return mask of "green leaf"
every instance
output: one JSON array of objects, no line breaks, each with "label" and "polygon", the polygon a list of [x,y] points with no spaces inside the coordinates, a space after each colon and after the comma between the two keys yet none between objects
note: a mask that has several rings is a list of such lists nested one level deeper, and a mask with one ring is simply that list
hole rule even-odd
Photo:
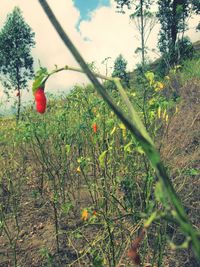
[{"label": "green leaf", "polygon": [[3,229],[4,225],[4,223],[1,219],[0,224],[0,229]]},{"label": "green leaf", "polygon": [[35,78],[35,79],[32,86],[32,90],[33,94],[36,92],[37,88],[42,87],[44,87],[44,84],[49,74],[48,73],[47,69],[45,68],[40,68],[37,72]]},{"label": "green leaf", "polygon": [[69,154],[70,152],[71,147],[70,146],[68,143],[65,147],[66,147],[66,153]]},{"label": "green leaf", "polygon": [[71,202],[68,202],[64,203],[61,207],[62,213],[65,215],[67,215],[73,207],[73,204]]},{"label": "green leaf", "polygon": [[142,154],[146,154],[145,153],[143,149],[142,146],[138,146],[136,148],[135,146],[135,150],[139,153]]},{"label": "green leaf", "polygon": [[81,239],[83,237],[82,233],[78,232],[77,231],[74,235],[75,238],[77,239]]},{"label": "green leaf", "polygon": [[105,167],[105,160],[104,162],[107,152],[108,154],[108,150],[104,150],[106,151],[103,151],[99,157],[100,166],[104,169]]},{"label": "green leaf", "polygon": [[154,78],[155,76],[153,72],[147,72],[146,71],[145,76],[150,83],[150,85],[152,85],[154,81]]},{"label": "green leaf", "polygon": [[134,144],[131,142],[128,143],[128,144],[124,146],[124,151],[130,153],[132,152],[131,146]]},{"label": "green leaf", "polygon": [[111,130],[110,135],[113,135],[116,130],[116,126],[113,126],[115,127]]},{"label": "green leaf", "polygon": [[154,211],[150,216],[144,223],[144,227],[147,228],[148,228],[157,217],[157,211]]}]

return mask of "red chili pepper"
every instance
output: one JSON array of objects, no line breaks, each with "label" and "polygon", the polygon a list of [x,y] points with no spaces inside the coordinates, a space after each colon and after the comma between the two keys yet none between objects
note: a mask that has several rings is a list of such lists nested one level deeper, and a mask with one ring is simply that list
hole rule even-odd
[{"label": "red chili pepper", "polygon": [[46,109],[46,97],[44,93],[44,88],[41,87],[37,89],[35,93],[36,109],[39,113],[44,113]]},{"label": "red chili pepper", "polygon": [[95,122],[93,125],[93,132],[96,133],[97,133],[97,124]]},{"label": "red chili pepper", "polygon": [[37,112],[41,113],[41,114],[45,113],[46,107],[46,105],[43,105],[39,103],[36,103],[36,108]]}]

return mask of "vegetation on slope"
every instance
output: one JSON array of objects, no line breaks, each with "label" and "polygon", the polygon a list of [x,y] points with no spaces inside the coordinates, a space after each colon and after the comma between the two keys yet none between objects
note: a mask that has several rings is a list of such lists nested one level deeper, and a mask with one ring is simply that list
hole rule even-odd
[{"label": "vegetation on slope", "polygon": [[[174,222],[163,221],[162,216],[146,230],[145,237],[140,234],[143,224],[157,208],[161,213],[165,209],[155,173],[149,164],[140,145],[95,92],[91,85],[86,87],[76,86],[70,94],[59,100],[49,99],[46,114],[41,116],[29,107],[17,127],[12,120],[1,120],[1,197],[1,221],[2,231],[0,240],[3,245],[0,252],[2,266],[8,266],[9,262],[17,261],[19,266],[132,266],[132,258],[137,261],[138,254],[134,259],[132,247],[139,233],[140,243],[137,249],[140,253],[141,261],[144,266],[156,266],[178,264],[177,266],[199,266],[186,243],[184,253],[178,251],[172,252],[171,248],[176,248],[168,239],[180,244],[184,241]],[[176,189],[179,193],[193,224],[198,228],[198,191],[197,186],[199,179],[199,136],[198,132],[199,110],[199,81],[198,77],[186,82],[188,64],[195,67],[194,62],[198,60],[186,61],[183,70],[172,71],[162,82],[155,79],[151,82],[152,73],[147,73],[140,83],[133,86],[127,92],[132,102],[136,103],[137,109],[147,128],[153,137],[168,165]],[[117,91],[109,88],[109,83],[108,88],[119,106],[123,106]],[[175,89],[180,96],[175,101],[171,100]]]},{"label": "vegetation on slope", "polygon": [[[64,32],[45,1],[40,1],[61,37],[90,79],[94,85],[76,86],[70,94],[58,100],[49,98],[47,106],[44,89],[46,80],[56,72],[75,68],[64,67],[49,73],[44,67],[37,72],[33,88],[38,114],[33,107],[27,108],[16,125],[13,119],[2,119],[1,136],[0,173],[1,177],[0,206],[0,241],[3,245],[0,249],[1,266],[134,266],[198,266],[199,248],[198,192],[197,187],[199,175],[199,73],[198,57],[184,61],[187,48],[192,48],[190,44],[185,46],[182,55],[181,65],[176,65],[160,79],[160,75],[167,71],[152,72],[151,66],[147,67],[143,58],[142,66],[129,78],[126,72],[126,63],[121,56],[115,62],[118,73],[122,73],[119,65],[123,65],[122,85],[131,87],[124,91],[117,74],[113,70],[113,77],[107,78],[101,75],[92,73]],[[171,179],[167,175],[154,146],[154,141],[166,163]],[[102,86],[95,77],[106,79]],[[170,53],[175,51],[176,37],[173,41],[174,46]],[[100,92],[104,100],[96,93],[96,89]],[[187,219],[188,214],[192,223]]]}]

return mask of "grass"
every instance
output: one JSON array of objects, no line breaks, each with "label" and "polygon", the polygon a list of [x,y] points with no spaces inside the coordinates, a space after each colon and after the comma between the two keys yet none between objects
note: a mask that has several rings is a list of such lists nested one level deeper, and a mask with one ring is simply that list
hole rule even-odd
[{"label": "grass", "polygon": [[196,78],[200,79],[200,57],[196,55],[197,59],[193,58],[195,59],[188,60],[184,62],[183,68],[181,72],[181,77],[184,83],[185,82],[189,80],[189,79]]},{"label": "grass", "polygon": [[[3,245],[0,249],[0,261],[7,267],[10,263],[14,266],[110,266],[132,266],[140,259],[142,265],[161,266],[183,266],[186,261],[193,266],[199,266],[190,247],[190,240],[183,236],[176,224],[176,216],[172,216],[174,211],[163,193],[155,172],[149,163],[141,146],[100,97],[96,95],[93,86],[84,87],[76,86],[72,92],[58,101],[49,100],[46,114],[42,116],[31,109],[24,112],[22,121],[16,126],[13,119],[3,119],[1,128],[0,179],[1,187],[0,198],[1,202],[0,219],[0,241]],[[142,91],[135,85],[127,92],[131,97],[131,101],[137,102],[137,110],[154,139],[167,163],[175,186],[194,225],[199,228],[197,201],[198,191],[193,177],[198,178],[199,159],[198,148],[198,105],[195,101],[199,88],[196,78],[191,79],[190,83],[184,83],[184,79],[179,83],[182,101],[178,104],[178,114],[176,110],[177,103],[165,96],[165,91],[173,84],[166,84],[164,90],[156,91],[158,82],[155,78],[151,81],[142,76],[140,87],[146,88]],[[127,109],[117,92],[108,88],[112,97],[117,101],[119,106]],[[179,79],[186,76],[186,62],[179,75],[173,74]],[[175,240],[177,244],[172,244],[167,240]],[[93,129],[93,124],[97,124],[97,131]],[[177,250],[182,244],[184,251]]]}]

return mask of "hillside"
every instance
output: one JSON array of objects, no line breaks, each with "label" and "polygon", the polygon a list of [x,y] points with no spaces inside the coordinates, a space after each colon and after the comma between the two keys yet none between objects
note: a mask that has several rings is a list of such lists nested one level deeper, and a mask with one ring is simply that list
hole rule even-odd
[{"label": "hillside", "polygon": [[[74,90],[68,95],[59,100],[49,99],[47,111],[44,115],[37,114],[31,107],[26,109],[18,126],[13,119],[0,119],[0,181],[1,185],[0,198],[0,267],[17,266],[26,267],[53,266],[57,267],[70,266],[74,267],[87,266],[133,266],[141,262],[141,266],[157,266],[198,267],[199,265],[189,244],[182,249],[172,250],[186,240],[174,221],[169,219],[172,207],[159,191],[159,182],[140,145],[100,97],[96,93],[92,86],[75,86]],[[158,81],[151,73],[138,84],[133,80],[131,89],[127,92],[155,142],[167,167],[172,182],[195,229],[199,229],[200,215],[200,145],[200,66],[198,57],[186,62],[180,70],[170,72],[168,77]],[[157,209],[162,214],[144,230],[144,224]],[[117,92],[111,90],[111,94],[121,108],[126,109]]]}]

